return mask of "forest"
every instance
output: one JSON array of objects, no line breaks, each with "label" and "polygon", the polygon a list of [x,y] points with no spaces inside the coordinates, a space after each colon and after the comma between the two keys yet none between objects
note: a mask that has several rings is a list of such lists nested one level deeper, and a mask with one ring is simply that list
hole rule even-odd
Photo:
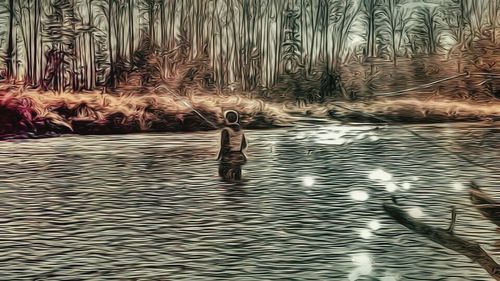
[{"label": "forest", "polygon": [[500,0],[22,0],[0,0],[0,46],[1,50],[0,77],[3,85],[13,85],[3,89],[57,93],[120,93],[131,91],[142,95],[158,91],[172,97],[189,97],[195,94],[239,95],[244,94],[265,98],[290,98],[300,105],[337,99],[354,100],[381,92],[401,89],[416,83],[425,83],[452,75],[478,72],[476,79],[458,81],[453,87],[462,89],[459,97],[499,98],[497,56]]}]

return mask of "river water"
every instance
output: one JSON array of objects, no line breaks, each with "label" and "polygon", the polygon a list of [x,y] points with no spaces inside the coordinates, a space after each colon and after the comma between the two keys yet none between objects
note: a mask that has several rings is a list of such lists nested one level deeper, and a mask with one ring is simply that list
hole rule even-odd
[{"label": "river water", "polygon": [[[0,144],[0,280],[381,280],[492,280],[484,269],[467,258],[442,247],[408,230],[391,219],[382,208],[382,203],[391,203],[391,196],[411,215],[431,225],[446,228],[450,220],[450,207],[457,206],[458,218],[455,232],[458,236],[478,242],[498,261],[500,254],[500,235],[493,224],[484,218],[470,205],[467,186],[473,179],[493,197],[500,198],[500,173],[492,170],[498,169],[500,141],[498,126],[483,124],[412,125],[405,127],[435,140],[429,142],[395,126],[352,125],[307,121],[290,128],[246,132],[250,143],[248,163],[243,168],[244,181],[240,183],[222,182],[217,175],[218,163],[214,161],[218,142],[218,132],[146,134],[110,136],[67,136],[50,139],[4,142]],[[459,153],[486,167],[479,167],[447,152],[441,148]]]}]

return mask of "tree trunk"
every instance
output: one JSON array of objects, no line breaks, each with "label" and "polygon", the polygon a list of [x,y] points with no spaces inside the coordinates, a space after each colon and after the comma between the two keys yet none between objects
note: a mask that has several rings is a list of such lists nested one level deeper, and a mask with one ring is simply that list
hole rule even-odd
[{"label": "tree trunk", "polygon": [[134,30],[135,32],[134,25],[134,7],[132,1],[134,0],[128,0],[128,11],[129,21],[128,25],[129,29],[129,60],[132,61],[134,53],[135,45]]},{"label": "tree trunk", "polygon": [[148,19],[149,31],[149,35],[150,39],[153,44],[156,43],[155,32],[154,24],[155,20],[154,11],[154,4],[148,4],[150,5],[148,8]]},{"label": "tree trunk", "polygon": [[368,34],[368,56],[372,58],[376,56],[376,52],[375,35],[375,24],[374,7],[370,12],[369,10],[370,16],[368,22],[369,23]]},{"label": "tree trunk", "polygon": [[[87,35],[88,37],[89,48],[87,53],[88,55],[86,64],[87,70],[87,90],[91,90],[95,88],[96,84],[96,78],[95,55],[95,48],[93,35],[90,31]],[[89,0],[88,5],[88,22],[89,26],[93,26],[93,19],[92,4],[93,0]]]},{"label": "tree trunk", "polygon": [[14,0],[9,0],[8,4],[9,12],[9,20],[8,39],[6,55],[7,77],[7,79],[10,83],[14,73],[14,61],[13,63],[14,49],[13,35],[14,27],[14,16],[15,18],[14,10]]},{"label": "tree trunk", "polygon": [[320,8],[319,3],[316,12],[316,16],[314,19],[313,14],[313,6],[311,3],[311,17],[313,17],[312,20],[312,37],[310,51],[310,58],[308,70],[308,74],[312,74],[313,55],[314,51],[315,44],[316,38],[316,32],[318,28],[319,20],[318,20],[320,12]]},{"label": "tree trunk", "polygon": [[496,33],[498,17],[498,1],[496,0],[490,0],[490,20],[492,27],[491,36],[491,40],[495,45],[496,43]]},{"label": "tree trunk", "polygon": [[172,7],[170,15],[170,22],[169,41],[169,48],[173,48],[175,45],[175,23],[176,5],[177,1],[173,1]]},{"label": "tree trunk", "polygon": [[115,86],[115,70],[114,63],[113,50],[112,37],[112,33],[113,25],[112,27],[113,9],[113,1],[115,0],[108,0],[108,23],[107,21],[108,29],[108,47],[109,55],[110,67],[110,71],[108,79],[108,85],[112,88],[116,87]]},{"label": "tree trunk", "polygon": [[392,42],[393,56],[393,60],[394,66],[397,66],[397,55],[395,34],[394,32],[396,31],[392,31]]},{"label": "tree trunk", "polygon": [[161,39],[160,46],[165,47],[166,45],[166,24],[165,5],[165,0],[160,0],[159,5],[160,3],[160,15],[161,37],[160,35]]}]

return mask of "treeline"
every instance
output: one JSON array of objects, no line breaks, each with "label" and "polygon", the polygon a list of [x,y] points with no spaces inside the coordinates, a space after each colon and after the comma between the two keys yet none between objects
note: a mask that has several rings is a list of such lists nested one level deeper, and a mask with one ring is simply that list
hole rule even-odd
[{"label": "treeline", "polygon": [[331,94],[341,87],[340,69],[344,64],[369,62],[376,60],[390,60],[396,65],[401,58],[438,54],[461,55],[479,39],[497,43],[498,35],[500,0],[454,0],[432,1],[384,0],[115,0],[0,0],[0,45],[3,51],[1,78],[13,83],[22,81],[27,87],[58,91],[71,90],[75,91],[92,90],[98,87],[114,88],[135,83],[143,85],[165,85],[170,89],[183,93],[193,84],[205,89],[250,91],[271,89],[281,83],[291,83],[301,79],[321,81],[323,94]]}]

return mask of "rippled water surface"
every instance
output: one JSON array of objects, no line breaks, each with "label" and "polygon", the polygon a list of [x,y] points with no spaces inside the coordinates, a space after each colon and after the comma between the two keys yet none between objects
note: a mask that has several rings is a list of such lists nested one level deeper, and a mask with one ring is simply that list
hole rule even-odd
[{"label": "rippled water surface", "polygon": [[247,132],[250,143],[248,164],[243,167],[244,183],[223,183],[217,176],[218,163],[214,161],[218,142],[218,132],[107,136],[71,136],[58,138],[0,143],[0,280],[381,280],[491,280],[486,271],[470,260],[411,232],[391,219],[381,207],[395,195],[399,204],[412,215],[434,226],[446,228],[450,220],[450,208],[455,205],[458,210],[457,235],[478,242],[498,260],[500,256],[500,235],[493,224],[484,218],[469,204],[467,184],[474,179],[493,197],[500,198],[500,174],[491,170],[499,167],[500,130],[491,125],[472,125],[468,124],[408,126],[425,137],[433,137],[440,146],[465,156],[490,168],[477,167],[398,127],[350,126],[332,123],[304,123],[293,128]]}]

